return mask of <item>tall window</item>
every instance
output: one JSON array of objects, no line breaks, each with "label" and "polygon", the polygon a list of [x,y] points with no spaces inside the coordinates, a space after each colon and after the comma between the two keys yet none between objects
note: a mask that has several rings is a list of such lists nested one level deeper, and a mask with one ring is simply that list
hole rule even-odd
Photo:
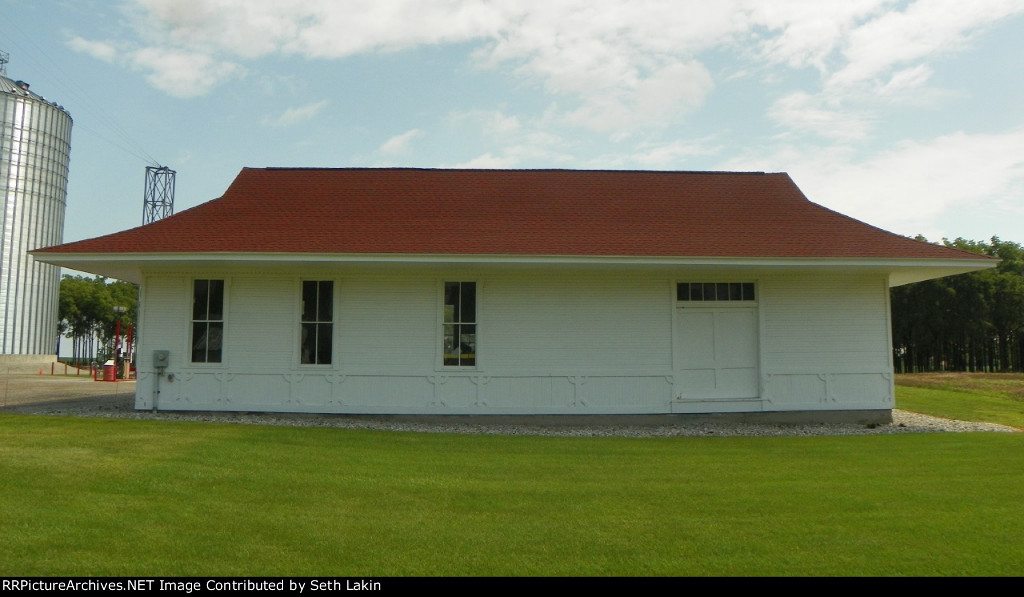
[{"label": "tall window", "polygon": [[333,281],[302,281],[302,290],[301,339],[300,344],[301,364],[330,364],[332,360],[333,312]]},{"label": "tall window", "polygon": [[447,366],[476,366],[476,282],[444,282],[443,342],[444,356],[443,363]]},{"label": "tall window", "polygon": [[196,279],[193,286],[192,341],[192,362],[201,363],[219,363],[222,359],[222,350],[224,319],[224,280],[202,279]]}]

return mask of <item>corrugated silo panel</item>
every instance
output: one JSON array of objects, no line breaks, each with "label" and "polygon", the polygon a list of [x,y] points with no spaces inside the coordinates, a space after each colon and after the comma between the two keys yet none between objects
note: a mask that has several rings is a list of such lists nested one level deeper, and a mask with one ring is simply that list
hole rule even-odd
[{"label": "corrugated silo panel", "polygon": [[0,203],[2,207],[0,233],[0,354],[21,355],[55,355],[60,272],[58,267],[37,263],[27,251],[62,243],[70,152],[71,117],[66,110],[29,91],[26,86],[0,76]]}]

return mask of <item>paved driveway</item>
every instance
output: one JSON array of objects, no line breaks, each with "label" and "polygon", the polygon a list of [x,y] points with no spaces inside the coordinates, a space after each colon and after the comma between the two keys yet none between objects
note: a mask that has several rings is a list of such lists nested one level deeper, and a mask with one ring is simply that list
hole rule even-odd
[{"label": "paved driveway", "polygon": [[54,375],[18,374],[0,374],[0,412],[19,413],[33,412],[40,407],[50,409],[56,406],[65,404],[69,406],[90,403],[110,405],[119,404],[134,404],[135,380],[110,382],[96,381],[89,375],[74,376],[72,369],[69,375],[58,374]]}]

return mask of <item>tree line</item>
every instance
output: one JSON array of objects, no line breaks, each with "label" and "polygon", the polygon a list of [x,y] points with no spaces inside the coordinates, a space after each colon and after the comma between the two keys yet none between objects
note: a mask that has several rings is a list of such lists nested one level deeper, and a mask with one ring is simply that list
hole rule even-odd
[{"label": "tree line", "polygon": [[[91,278],[64,274],[61,281],[58,308],[58,336],[70,339],[72,343],[72,360],[77,364],[86,364],[94,361],[103,362],[115,355],[115,339],[120,319],[121,337],[121,352],[125,351],[129,328],[136,333],[138,291],[136,285],[121,281],[110,281],[102,277]],[[124,308],[122,314],[116,308]]]},{"label": "tree line", "polygon": [[891,301],[894,367],[897,373],[942,371],[983,372],[1024,372],[1024,246],[993,237],[987,243],[959,238],[953,241],[943,240],[945,246],[996,257],[1002,260],[995,268],[900,286],[891,289]]}]

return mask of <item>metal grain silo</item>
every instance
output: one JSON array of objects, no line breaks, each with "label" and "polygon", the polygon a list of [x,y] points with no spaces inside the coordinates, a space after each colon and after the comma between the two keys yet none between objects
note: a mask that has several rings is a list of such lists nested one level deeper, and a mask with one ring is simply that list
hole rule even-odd
[{"label": "metal grain silo", "polygon": [[63,240],[63,234],[69,166],[72,119],[65,109],[29,90],[29,84],[9,79],[0,69],[0,219],[0,355],[55,355],[60,272],[58,267],[36,262],[27,252],[38,248],[60,244]]}]

